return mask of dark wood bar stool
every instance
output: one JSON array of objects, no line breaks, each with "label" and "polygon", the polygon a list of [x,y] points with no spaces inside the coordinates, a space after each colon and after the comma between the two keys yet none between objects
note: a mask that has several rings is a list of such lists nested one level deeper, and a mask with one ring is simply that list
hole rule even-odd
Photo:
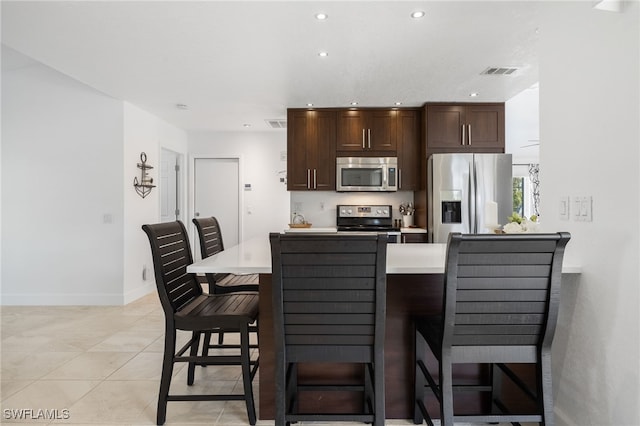
[{"label": "dark wood bar stool", "polygon": [[[213,294],[218,294],[242,291],[258,291],[258,274],[237,275],[229,273],[223,273],[209,274],[205,274],[209,288],[209,292]],[[224,244],[221,231],[218,220],[214,217],[208,217],[206,218],[195,218],[192,220],[197,230],[199,237],[199,242],[202,260],[224,250]]]},{"label": "dark wood bar stool", "polygon": [[[450,426],[457,422],[475,423],[522,422],[536,422],[546,425],[554,425],[551,367],[551,347],[557,320],[564,249],[570,238],[569,233],[549,234],[494,234],[472,235],[450,234],[445,265],[443,315],[415,319],[415,406],[414,423],[419,424],[426,418],[428,424],[433,425],[425,404],[426,389],[431,389],[439,404],[441,426]],[[491,412],[474,415],[459,415],[454,413],[454,396],[459,390],[491,393]],[[452,367],[456,364],[489,364],[492,383],[467,385],[453,384]],[[510,385],[509,392],[528,397],[533,401],[531,410],[511,410],[500,391]],[[536,384],[530,387],[519,375],[517,369],[506,365],[517,363],[536,364]],[[427,349],[434,355],[438,365],[438,382],[428,368]]]},{"label": "dark wood bar stool", "polygon": [[[242,292],[212,295],[203,293],[202,288],[193,274],[187,273],[187,266],[193,263],[188,237],[184,226],[180,221],[142,226],[151,244],[157,289],[165,317],[165,334],[164,353],[157,411],[157,424],[162,425],[166,420],[167,401],[216,401],[245,400],[249,422],[252,426],[257,422],[252,387],[252,381],[258,367],[258,361],[250,361],[249,325],[258,318],[258,294],[253,292]],[[241,365],[244,394],[199,394],[175,395],[169,394],[174,362],[188,362],[187,384],[193,385],[195,365]],[[241,337],[240,347],[236,354],[210,355],[197,356],[201,334],[219,329],[232,329],[238,331]],[[183,347],[176,351],[176,335],[178,330],[191,332],[191,338]]]},{"label": "dark wood bar stool", "polygon": [[[275,373],[276,379],[275,424],[279,426],[300,421],[351,421],[368,422],[378,426],[385,425],[384,348],[386,289],[386,235],[288,234],[274,234],[270,235],[272,254],[273,315],[276,359]],[[353,363],[361,366],[359,383],[298,383],[297,369],[306,363]],[[304,406],[303,392],[363,392],[362,409],[357,413],[330,412],[326,413],[310,410]],[[314,400],[322,401],[320,395]]]},{"label": "dark wood bar stool", "polygon": [[[254,274],[238,275],[230,273],[207,273],[205,275],[209,288],[209,292],[213,294],[223,294],[248,291],[255,292],[259,292],[259,278],[258,274]],[[201,255],[202,259],[207,258],[223,251],[224,249],[224,244],[221,231],[218,220],[214,217],[208,217],[206,218],[195,218],[192,220],[198,232]],[[204,343],[203,354],[206,355],[210,349],[229,347],[231,345],[224,345],[224,334],[233,330],[218,329],[218,344],[211,344],[212,332],[206,332],[204,338]],[[250,326],[250,332],[257,333],[257,326]],[[253,344],[251,348],[257,348],[257,344]]]}]

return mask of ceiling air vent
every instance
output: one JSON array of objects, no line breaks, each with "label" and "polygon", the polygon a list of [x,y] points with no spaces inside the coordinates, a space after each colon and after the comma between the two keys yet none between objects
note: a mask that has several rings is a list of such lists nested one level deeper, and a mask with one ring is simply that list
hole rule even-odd
[{"label": "ceiling air vent", "polygon": [[270,127],[274,129],[286,129],[287,127],[287,123],[285,119],[267,119],[265,120]]},{"label": "ceiling air vent", "polygon": [[519,68],[511,67],[489,67],[482,72],[481,75],[510,75],[517,71],[518,69]]}]

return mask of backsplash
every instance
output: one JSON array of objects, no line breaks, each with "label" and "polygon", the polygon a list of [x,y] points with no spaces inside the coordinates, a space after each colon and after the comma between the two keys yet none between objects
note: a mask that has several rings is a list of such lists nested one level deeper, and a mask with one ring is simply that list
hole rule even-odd
[{"label": "backsplash", "polygon": [[332,227],[336,225],[336,205],[350,204],[354,205],[363,204],[369,204],[392,205],[393,215],[393,219],[400,219],[401,215],[399,209],[400,203],[413,202],[413,192],[409,191],[403,191],[384,193],[352,192],[344,193],[325,191],[290,191],[290,201],[291,215],[297,213],[303,215],[308,223],[312,223],[314,227]]}]

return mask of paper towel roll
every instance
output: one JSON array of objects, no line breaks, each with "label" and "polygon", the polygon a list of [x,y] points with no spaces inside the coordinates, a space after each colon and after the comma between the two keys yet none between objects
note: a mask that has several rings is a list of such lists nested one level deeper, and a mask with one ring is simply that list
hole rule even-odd
[{"label": "paper towel roll", "polygon": [[492,229],[497,227],[499,224],[498,220],[497,211],[498,206],[496,202],[492,201],[487,201],[485,204],[484,214],[485,220],[485,227]]}]

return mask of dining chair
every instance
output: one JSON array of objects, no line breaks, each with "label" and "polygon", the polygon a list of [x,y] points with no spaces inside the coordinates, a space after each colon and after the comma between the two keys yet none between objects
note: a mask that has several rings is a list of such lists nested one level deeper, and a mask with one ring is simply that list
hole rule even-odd
[{"label": "dining chair", "polygon": [[[187,272],[187,268],[193,261],[186,229],[180,221],[141,226],[150,241],[157,289],[165,317],[165,336],[163,360],[157,411],[157,424],[162,425],[166,421],[167,401],[218,401],[245,400],[249,424],[254,425],[256,421],[256,415],[252,387],[252,382],[258,367],[258,360],[250,360],[249,327],[258,317],[258,295],[253,292],[243,292],[224,294],[206,294],[194,275]],[[194,385],[195,365],[240,365],[242,372],[243,394],[195,394],[177,395],[169,393],[174,365],[178,362],[188,362],[187,375],[187,385]],[[221,328],[235,330],[240,333],[240,341],[239,350],[212,355],[198,355],[201,334]],[[191,339],[181,348],[176,351],[176,335],[179,330],[191,332]]]},{"label": "dining chair", "polygon": [[[238,275],[229,273],[209,273],[205,274],[209,288],[209,293],[218,294],[242,291],[258,291],[258,274],[242,274]],[[214,217],[207,217],[205,218],[195,218],[192,220],[197,230],[199,237],[199,243],[202,260],[225,250],[221,230],[218,220]]]},{"label": "dining chair", "polygon": [[[275,378],[275,424],[279,426],[302,421],[356,421],[383,425],[385,420],[384,369],[384,348],[386,293],[386,252],[387,238],[386,234],[360,235],[328,234],[285,234],[271,233],[270,238],[272,257],[272,287],[274,318],[274,340],[276,355]],[[333,383],[303,382],[298,380],[298,366],[307,363],[354,363],[364,378],[356,384],[343,382]],[[337,392],[361,392],[363,396],[361,409],[358,413],[326,412],[311,412],[302,397],[303,392]]]},{"label": "dining chair", "polygon": [[[425,418],[428,424],[433,424],[425,403],[426,390],[430,389],[435,396],[439,406],[440,425],[447,426],[459,423],[537,422],[547,426],[554,425],[551,366],[551,347],[557,320],[564,249],[570,238],[569,232],[547,234],[484,234],[472,235],[453,233],[449,235],[445,265],[443,309],[441,315],[415,319],[415,390],[414,423],[419,425]],[[479,414],[460,414],[454,411],[454,396],[463,391],[478,391],[490,396],[490,408]],[[456,364],[488,364],[490,375],[485,384],[454,383],[453,371]],[[515,410],[505,401],[515,394],[528,396],[531,408]],[[528,383],[515,364],[535,364],[535,383]],[[438,382],[428,367],[430,359],[435,358],[438,368]],[[427,357],[429,351],[434,357]]]},{"label": "dining chair", "polygon": [[[213,273],[206,273],[205,275],[209,288],[209,292],[215,294],[222,294],[247,291],[258,292],[259,288],[259,274],[251,274]],[[200,250],[202,259],[207,258],[223,251],[224,246],[221,229],[217,218],[213,217],[207,217],[205,218],[194,218],[192,221],[195,226],[198,233]],[[211,332],[206,332],[204,338],[205,345],[203,349],[205,356],[211,348],[222,348],[224,344],[224,335],[226,330],[222,329],[218,329],[218,341],[217,345],[211,343]],[[257,326],[251,326],[249,331],[257,333]],[[257,345],[252,345],[252,347],[257,347]]]}]

